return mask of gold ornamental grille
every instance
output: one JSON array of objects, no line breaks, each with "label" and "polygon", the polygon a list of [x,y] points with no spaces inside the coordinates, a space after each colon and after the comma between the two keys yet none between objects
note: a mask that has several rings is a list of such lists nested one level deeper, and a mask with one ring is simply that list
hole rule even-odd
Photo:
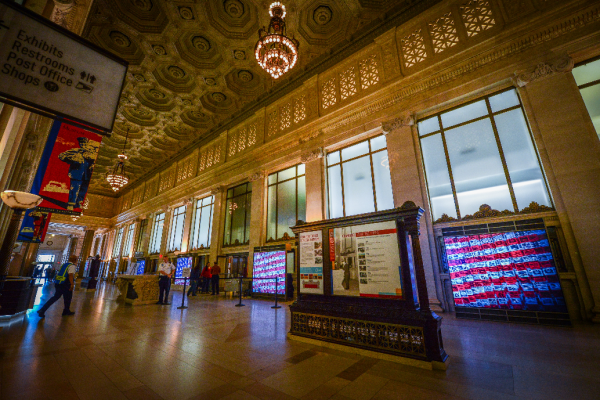
[{"label": "gold ornamental grille", "polygon": [[379,350],[396,353],[400,355],[425,356],[425,349],[423,328],[343,318],[301,313],[294,312],[292,320],[292,333],[323,339],[340,343],[356,345],[360,347],[368,347]]}]

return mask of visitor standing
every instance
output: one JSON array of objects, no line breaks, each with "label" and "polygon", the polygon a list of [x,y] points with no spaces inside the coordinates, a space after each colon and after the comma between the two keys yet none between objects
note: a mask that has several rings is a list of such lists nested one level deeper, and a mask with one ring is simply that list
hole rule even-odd
[{"label": "visitor standing", "polygon": [[202,293],[204,293],[208,294],[209,290],[209,285],[212,277],[210,264],[208,261],[207,263],[203,270],[201,274],[202,278]]},{"label": "visitor standing", "polygon": [[201,266],[197,265],[192,269],[190,276],[190,288],[188,289],[187,296],[191,296],[189,295],[191,294],[196,297],[197,293],[198,282],[200,278],[200,267]]},{"label": "visitor standing", "polygon": [[176,268],[169,260],[168,257],[164,257],[162,262],[159,266],[159,289],[160,291],[159,296],[159,300],[157,304],[169,305],[168,298],[170,290],[171,278]]},{"label": "visitor standing", "polygon": [[56,275],[55,280],[55,293],[37,312],[40,318],[44,318],[46,310],[62,296],[64,301],[64,307],[62,315],[65,316],[74,315],[74,311],[70,311],[70,306],[75,282],[74,277],[76,270],[75,264],[78,257],[75,255],[71,255],[68,262],[63,264]]},{"label": "visitor standing", "polygon": [[219,275],[221,271],[221,269],[217,262],[215,260],[214,264],[211,269],[211,273],[212,277],[211,276],[212,286],[212,295],[218,295],[219,293]]}]

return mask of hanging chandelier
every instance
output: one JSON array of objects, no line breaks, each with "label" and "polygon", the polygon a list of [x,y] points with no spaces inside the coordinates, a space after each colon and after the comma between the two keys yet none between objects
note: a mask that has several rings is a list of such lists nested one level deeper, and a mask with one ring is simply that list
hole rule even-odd
[{"label": "hanging chandelier", "polygon": [[128,128],[127,134],[122,153],[118,155],[119,161],[115,165],[112,171],[106,174],[106,179],[110,185],[113,191],[117,192],[129,182],[129,176],[125,173],[124,162],[128,158],[125,154],[125,150],[128,138],[129,130]]},{"label": "hanging chandelier", "polygon": [[259,39],[255,47],[255,56],[260,66],[270,74],[273,79],[277,79],[294,67],[297,61],[299,43],[296,39],[286,36],[286,25],[284,20],[286,13],[285,6],[279,2],[275,2],[270,5],[269,13],[271,17],[270,23],[268,29],[263,28],[259,29]]}]

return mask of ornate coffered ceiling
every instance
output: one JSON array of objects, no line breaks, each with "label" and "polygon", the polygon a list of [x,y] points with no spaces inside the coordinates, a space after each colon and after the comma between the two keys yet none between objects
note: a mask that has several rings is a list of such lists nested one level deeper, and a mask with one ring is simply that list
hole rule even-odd
[{"label": "ornate coffered ceiling", "polygon": [[[104,139],[90,189],[93,193],[113,194],[103,176],[115,163],[117,154],[121,151],[128,128],[130,141],[127,152],[129,159],[126,165],[133,181],[175,155],[185,146],[209,136],[234,114],[282,83],[273,81],[258,65],[253,54],[258,28],[269,24],[268,0],[97,0],[92,7],[83,33],[84,37],[128,61],[130,66],[122,96],[112,137]],[[283,2],[287,8],[288,34],[293,34],[300,42],[298,65],[288,76],[300,75],[314,61],[328,56],[342,43],[347,43],[368,27],[382,20],[385,12],[408,1],[394,0],[291,0]]]}]

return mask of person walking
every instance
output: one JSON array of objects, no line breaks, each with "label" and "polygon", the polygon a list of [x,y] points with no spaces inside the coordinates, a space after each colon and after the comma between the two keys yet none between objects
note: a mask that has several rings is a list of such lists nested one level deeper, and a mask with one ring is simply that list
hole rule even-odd
[{"label": "person walking", "polygon": [[200,267],[201,266],[197,265],[192,269],[190,276],[190,288],[188,289],[187,296],[190,296],[191,293],[194,296],[198,295],[197,294],[198,282],[200,278]]},{"label": "person walking", "polygon": [[75,255],[71,255],[68,262],[63,264],[56,275],[54,282],[55,282],[55,294],[39,309],[37,313],[40,318],[45,318],[45,313],[49,307],[57,301],[62,295],[64,302],[64,308],[62,314],[64,316],[74,315],[75,314],[70,308],[74,286],[75,285],[74,276],[76,269],[75,263],[77,262],[78,257]]},{"label": "person walking", "polygon": [[202,291],[200,292],[208,294],[209,290],[209,285],[212,277],[210,264],[208,261],[207,263],[203,270],[201,274],[202,278]]},{"label": "person walking", "polygon": [[214,264],[211,269],[211,273],[212,277],[211,276],[212,288],[212,295],[219,295],[219,275],[221,271],[221,269],[217,262],[215,260]]},{"label": "person walking", "polygon": [[159,266],[159,289],[160,291],[159,296],[159,300],[157,304],[169,305],[168,298],[170,290],[171,278],[176,268],[171,262],[170,264],[168,257],[164,257],[162,262]]}]

